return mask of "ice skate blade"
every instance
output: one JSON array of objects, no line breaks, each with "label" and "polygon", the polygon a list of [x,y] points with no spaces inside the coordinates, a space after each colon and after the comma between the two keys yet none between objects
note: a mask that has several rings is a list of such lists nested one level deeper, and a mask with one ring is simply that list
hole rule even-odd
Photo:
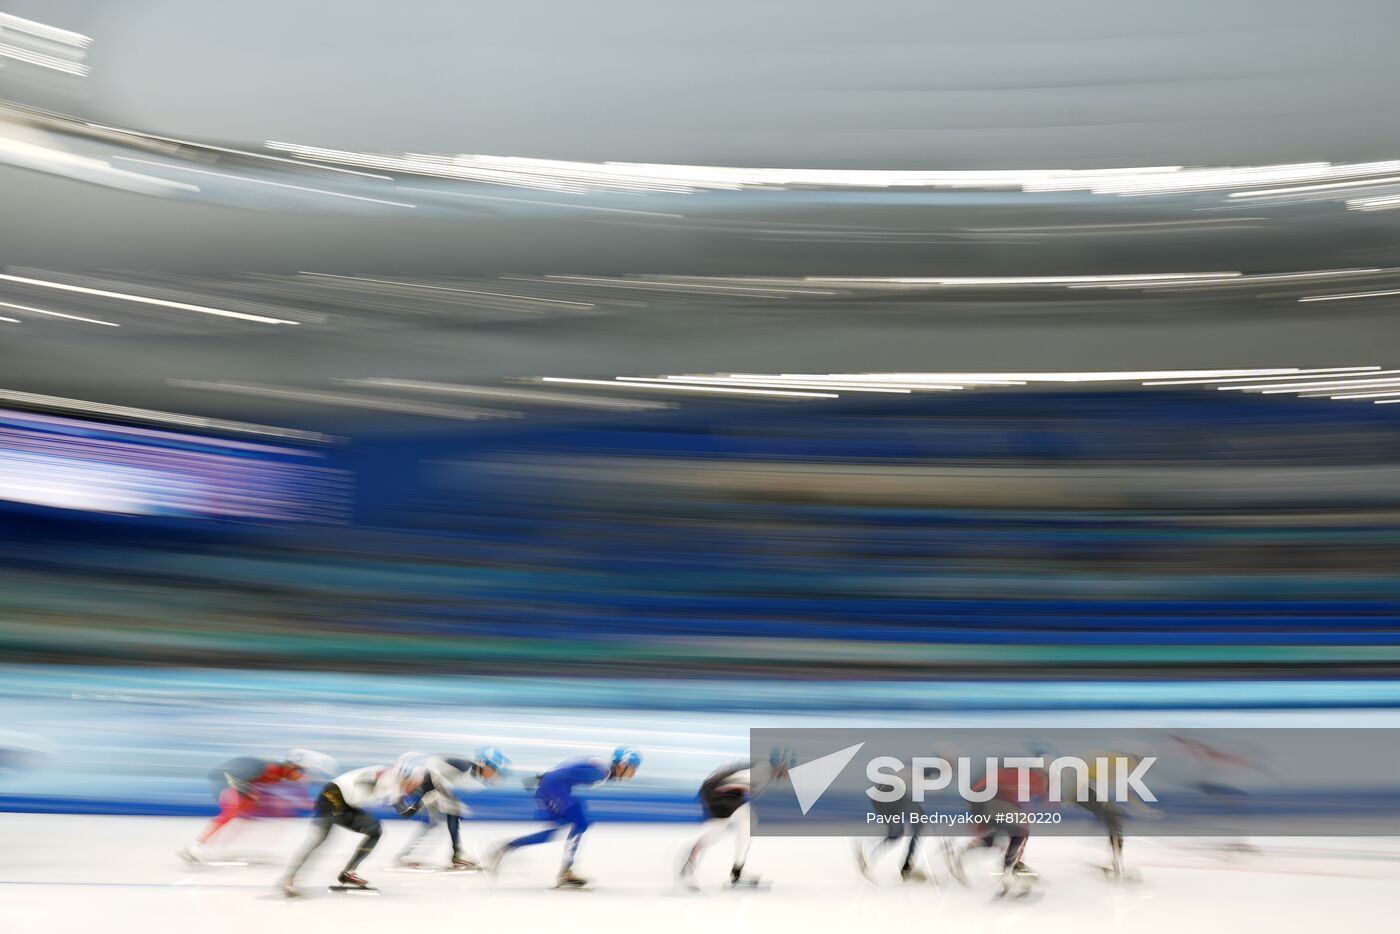
[{"label": "ice skate blade", "polygon": [[[1052,881],[1043,878],[1037,874],[1033,875],[1021,873],[1018,873],[1015,877],[1018,883],[1025,883],[1027,887],[1034,889],[1038,889],[1042,887],[1049,887],[1053,885]],[[1003,874],[999,872],[994,872],[989,874],[995,884],[999,884]]]},{"label": "ice skate blade", "polygon": [[1104,881],[1111,884],[1128,885],[1140,884],[1142,881],[1141,875],[1128,871],[1121,873],[1117,873],[1105,867],[1100,867]]},{"label": "ice skate blade", "polygon": [[591,892],[596,891],[591,884],[561,884],[557,883],[549,890],[563,892]]},{"label": "ice skate blade", "polygon": [[363,886],[343,885],[337,884],[328,886],[328,891],[335,892],[368,895],[380,895],[379,890],[371,886]]}]

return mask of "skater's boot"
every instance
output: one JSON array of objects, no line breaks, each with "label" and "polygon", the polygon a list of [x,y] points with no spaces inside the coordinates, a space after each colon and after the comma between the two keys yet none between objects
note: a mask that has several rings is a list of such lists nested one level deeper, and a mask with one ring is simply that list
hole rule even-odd
[{"label": "skater's boot", "polygon": [[280,893],[286,897],[291,898],[299,897],[301,893],[295,886],[292,879],[283,879],[278,882],[277,889]]},{"label": "skater's boot", "polygon": [[584,887],[588,884],[588,880],[581,878],[574,873],[571,868],[561,870],[557,879],[556,886],[560,888],[580,888]]},{"label": "skater's boot", "polygon": [[343,886],[352,887],[365,888],[369,887],[369,882],[352,871],[347,870],[341,873],[338,878],[338,883]]},{"label": "skater's boot", "polygon": [[692,892],[698,892],[700,889],[695,879],[695,867],[691,860],[687,858],[680,868],[677,877],[677,884],[681,887]]},{"label": "skater's boot", "polygon": [[901,868],[901,878],[903,882],[926,882],[930,880],[928,874],[918,867],[911,865],[906,865]]},{"label": "skater's boot", "polygon": [[731,869],[730,884],[731,887],[753,887],[758,885],[759,881],[758,877],[748,876],[744,876],[742,866],[735,866]]},{"label": "skater's boot", "polygon": [[197,843],[192,843],[178,851],[178,855],[188,864],[192,866],[196,866],[204,863],[204,852],[202,847]]},{"label": "skater's boot", "polygon": [[458,855],[454,855],[452,862],[452,869],[463,871],[476,871],[482,868],[481,864],[471,859]]},{"label": "skater's boot", "polygon": [[1005,868],[1001,876],[998,891],[994,897],[999,899],[1005,897],[1009,897],[1018,899],[1027,897],[1031,891],[1033,881],[1039,877],[1034,872],[1027,869],[1022,872],[1022,864],[1018,863]]},{"label": "skater's boot", "polygon": [[1018,877],[1030,880],[1034,880],[1039,879],[1039,874],[1023,862],[1017,861],[1012,868],[1014,875]]}]

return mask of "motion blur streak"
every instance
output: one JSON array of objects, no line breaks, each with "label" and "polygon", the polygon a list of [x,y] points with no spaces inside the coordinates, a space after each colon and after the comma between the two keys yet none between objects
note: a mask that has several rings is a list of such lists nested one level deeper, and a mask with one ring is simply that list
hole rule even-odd
[{"label": "motion blur streak", "polygon": [[0,280],[48,289],[76,292],[181,310],[260,323],[294,325],[300,322],[250,314],[131,294],[87,288],[80,286],[7,274],[0,274]]},{"label": "motion blur streak", "polygon": [[8,59],[15,63],[51,70],[67,75],[85,78],[90,72],[84,60],[92,39],[83,35],[0,12],[0,59]]},{"label": "motion blur streak", "polygon": [[0,400],[41,409],[66,410],[128,419],[139,422],[171,423],[223,432],[276,436],[313,441],[331,440],[329,436],[280,427],[213,419],[173,412],[145,410],[96,402],[47,396],[10,390],[0,390]]},{"label": "motion blur streak", "polygon": [[[1400,732],[1400,81],[1395,0],[921,3],[595,2],[0,0],[0,934],[434,930],[461,920],[485,932],[863,934],[894,927],[1148,934],[1373,929],[1400,910]],[[989,757],[1084,760],[1075,792],[1151,767],[1152,800],[889,802],[868,812],[852,731],[913,730],[906,791],[933,781],[915,760],[951,756],[960,784],[1009,787]],[[786,838],[782,812],[852,817],[857,837]],[[598,879],[588,898],[543,894]]]}]

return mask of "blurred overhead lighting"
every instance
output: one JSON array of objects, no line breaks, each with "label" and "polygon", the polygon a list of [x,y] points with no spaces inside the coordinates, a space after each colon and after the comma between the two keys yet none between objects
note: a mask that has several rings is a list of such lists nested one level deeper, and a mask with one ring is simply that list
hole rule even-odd
[{"label": "blurred overhead lighting", "polygon": [[172,379],[167,381],[170,386],[268,398],[274,398],[318,404],[460,420],[519,417],[522,413],[510,411],[392,400],[332,391],[306,390],[287,387],[230,381],[209,381]]},{"label": "blurred overhead lighting", "polygon": [[380,389],[515,400],[526,403],[617,410],[658,410],[674,408],[673,404],[646,400],[632,400],[543,391],[384,378],[338,380],[337,382]]},{"label": "blurred overhead lighting", "polygon": [[556,377],[540,377],[540,381],[613,389],[628,387],[638,390],[664,390],[820,398],[838,398],[842,392],[909,393],[1032,386],[1038,384],[1139,383],[1144,387],[1187,385],[1270,394],[1400,384],[1400,379],[1362,379],[1399,372],[1370,366],[1311,369],[1293,368],[1145,371],[994,372],[982,373],[929,372],[925,373],[874,373],[782,374],[736,373],[680,374],[653,376],[618,376],[611,380]]},{"label": "blurred overhead lighting", "polygon": [[1305,369],[1288,368],[1261,372],[1265,374],[1247,377],[1217,378],[1199,378],[1144,381],[1145,386],[1204,384],[1236,384],[1265,381],[1283,376],[1302,379],[1312,379],[1333,378],[1342,373],[1365,373],[1380,370],[1379,366]]},{"label": "blurred overhead lighting", "polygon": [[39,409],[74,412],[139,421],[181,425],[211,430],[323,442],[335,440],[332,436],[319,433],[265,425],[196,416],[180,413],[139,408],[11,390],[0,390],[0,400]]},{"label": "blurred overhead lighting", "polygon": [[584,379],[552,377],[541,377],[540,382],[596,386],[614,389],[621,388],[636,391],[644,390],[681,391],[772,397],[807,398],[840,398],[836,394],[819,392],[766,390],[721,386],[707,386],[664,383],[648,383],[626,382],[620,377],[616,380]]},{"label": "blurred overhead lighting", "polygon": [[0,12],[0,58],[5,60],[77,77],[88,77],[89,69],[85,62],[88,48],[93,41],[87,36],[9,14]]},{"label": "blurred overhead lighting", "polygon": [[39,308],[31,306],[4,301],[0,301],[0,306],[42,316],[64,319],[110,327],[120,327],[117,323]]},{"label": "blurred overhead lighting", "polygon": [[1257,188],[1276,193],[1281,186],[1312,186],[1372,179],[1371,184],[1385,184],[1387,178],[1400,170],[1400,161],[1334,164],[1325,162],[1235,167],[1196,167],[1174,166],[1077,169],[981,170],[976,171],[799,169],[613,162],[602,163],[471,154],[450,155],[358,152],[269,140],[266,147],[310,161],[510,187],[578,194],[594,192],[689,193],[704,191],[842,189],[1018,190],[1028,192],[1079,192],[1123,196],[1133,196],[1245,189],[1231,192],[1231,197],[1244,197]]},{"label": "blurred overhead lighting", "polygon": [[1344,293],[1325,295],[1306,296],[1299,298],[1299,302],[1323,302],[1365,298],[1394,296],[1400,294],[1400,290],[1384,290],[1378,291]]},{"label": "blurred overhead lighting", "polygon": [[116,299],[136,303],[194,312],[201,314],[267,324],[296,325],[297,321],[235,311],[132,294],[7,274],[0,274],[0,279],[24,285]]}]

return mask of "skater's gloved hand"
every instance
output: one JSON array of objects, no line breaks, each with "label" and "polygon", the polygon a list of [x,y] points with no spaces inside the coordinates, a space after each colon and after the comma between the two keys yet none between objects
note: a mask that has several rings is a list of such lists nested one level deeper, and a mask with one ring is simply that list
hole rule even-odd
[{"label": "skater's gloved hand", "polygon": [[522,785],[528,790],[535,790],[539,785],[543,777],[543,773],[537,773],[522,778]]},{"label": "skater's gloved hand", "polygon": [[399,816],[405,818],[414,816],[422,809],[422,800],[410,801],[405,800],[398,803],[397,808]]}]

